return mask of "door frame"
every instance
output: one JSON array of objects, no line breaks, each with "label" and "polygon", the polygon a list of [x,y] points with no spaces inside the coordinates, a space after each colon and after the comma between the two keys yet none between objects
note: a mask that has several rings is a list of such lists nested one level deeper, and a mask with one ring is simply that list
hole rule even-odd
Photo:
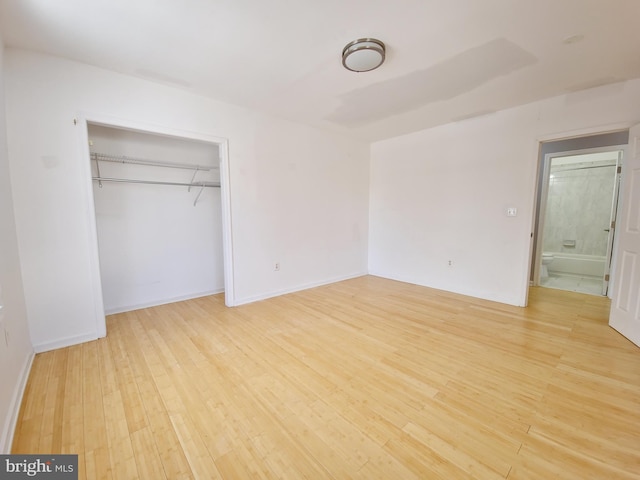
[{"label": "door frame", "polygon": [[225,305],[231,307],[236,305],[235,292],[231,212],[230,173],[228,139],[192,131],[188,131],[109,116],[97,113],[88,113],[84,112],[77,115],[75,121],[78,126],[78,138],[82,158],[86,159],[82,166],[87,207],[86,213],[91,227],[89,242],[90,248],[89,252],[95,317],[96,332],[98,337],[106,337],[106,321],[100,271],[97,226],[91,169],[88,128],[90,124],[176,138],[184,140],[193,140],[215,145],[219,148],[222,221],[224,283]]},{"label": "door frame", "polygon": [[[538,215],[540,210],[538,199],[541,193],[542,174],[540,170],[544,144],[551,143],[574,143],[591,145],[595,148],[608,144],[608,137],[621,137],[616,141],[612,141],[610,147],[623,145],[625,152],[628,145],[628,131],[634,124],[625,122],[573,130],[567,130],[559,132],[538,135],[535,140],[536,160],[534,164],[536,168],[533,177],[532,194],[533,192],[531,215],[528,262],[528,267],[524,283],[525,287],[525,294],[522,305],[527,307],[529,298],[529,290],[533,283],[535,260],[539,247],[536,242],[537,224]],[[612,258],[616,257],[617,242],[614,242]],[[622,191],[620,199],[621,204],[626,200]],[[611,284],[609,290],[611,293]]]},{"label": "door frame", "polygon": [[623,164],[627,149],[618,150],[618,156],[614,184],[614,192],[611,209],[609,233],[607,244],[606,261],[603,280],[603,296],[607,296],[611,299],[611,285],[613,284],[612,269],[614,258],[614,247],[617,235],[616,233],[618,222],[618,213],[620,202],[622,173]]}]

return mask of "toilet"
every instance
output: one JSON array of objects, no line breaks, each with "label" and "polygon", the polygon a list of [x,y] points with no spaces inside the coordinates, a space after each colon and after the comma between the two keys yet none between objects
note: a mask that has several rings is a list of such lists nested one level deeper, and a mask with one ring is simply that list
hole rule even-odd
[{"label": "toilet", "polygon": [[548,265],[554,260],[554,256],[553,253],[546,253],[546,252],[542,254],[542,268],[540,277],[543,278],[547,278],[548,276]]}]

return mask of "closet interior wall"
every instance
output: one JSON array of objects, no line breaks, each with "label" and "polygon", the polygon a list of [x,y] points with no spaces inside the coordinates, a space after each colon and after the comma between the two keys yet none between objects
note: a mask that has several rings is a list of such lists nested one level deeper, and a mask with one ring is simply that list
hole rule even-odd
[{"label": "closet interior wall", "polygon": [[[110,314],[222,292],[224,288],[221,205],[220,188],[208,187],[167,185],[171,183],[191,183],[206,182],[220,185],[218,145],[213,144],[91,124],[88,131],[90,144],[92,176],[148,181],[152,183],[93,181],[93,187],[101,277],[105,313]],[[139,159],[152,163],[196,165],[214,167],[207,171],[162,167],[146,164],[95,161],[95,153],[116,157]]]}]

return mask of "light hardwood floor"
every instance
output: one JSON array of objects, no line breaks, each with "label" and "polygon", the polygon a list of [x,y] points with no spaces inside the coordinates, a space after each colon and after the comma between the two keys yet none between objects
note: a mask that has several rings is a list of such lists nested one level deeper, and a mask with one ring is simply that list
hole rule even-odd
[{"label": "light hardwood floor", "polygon": [[35,356],[13,445],[13,453],[79,453],[80,478],[145,479],[203,478],[364,479],[640,479],[640,350],[607,326],[608,302],[605,298],[556,290],[532,288],[529,308],[523,309],[368,276],[231,309],[224,307],[222,294],[108,317],[108,337],[96,341]]}]

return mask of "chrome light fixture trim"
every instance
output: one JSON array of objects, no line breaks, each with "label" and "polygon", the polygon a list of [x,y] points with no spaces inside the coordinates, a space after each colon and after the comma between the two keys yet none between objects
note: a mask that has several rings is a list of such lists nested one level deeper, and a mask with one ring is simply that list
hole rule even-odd
[{"label": "chrome light fixture trim", "polygon": [[374,70],[384,63],[386,50],[384,43],[382,41],[372,38],[361,38],[348,43],[344,48],[342,54],[342,63],[345,68],[351,71],[358,72],[364,72]]}]

